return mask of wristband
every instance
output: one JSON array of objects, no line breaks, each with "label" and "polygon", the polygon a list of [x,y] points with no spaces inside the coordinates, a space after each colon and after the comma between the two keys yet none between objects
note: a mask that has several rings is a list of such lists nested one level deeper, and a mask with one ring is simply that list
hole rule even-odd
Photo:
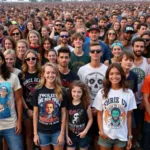
[{"label": "wristband", "polygon": [[129,140],[134,138],[133,137],[131,134],[129,137],[128,135],[128,138]]}]

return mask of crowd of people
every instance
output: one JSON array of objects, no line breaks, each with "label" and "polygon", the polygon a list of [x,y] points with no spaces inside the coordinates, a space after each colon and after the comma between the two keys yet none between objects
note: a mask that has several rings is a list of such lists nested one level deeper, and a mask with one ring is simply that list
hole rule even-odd
[{"label": "crowd of people", "polygon": [[150,150],[150,47],[150,3],[121,3],[96,2],[80,3],[53,3],[25,3],[19,4],[1,3],[0,8],[0,144],[0,149],[5,150],[34,150],[38,149],[45,150],[74,150],[78,149],[83,150],[125,150]]}]

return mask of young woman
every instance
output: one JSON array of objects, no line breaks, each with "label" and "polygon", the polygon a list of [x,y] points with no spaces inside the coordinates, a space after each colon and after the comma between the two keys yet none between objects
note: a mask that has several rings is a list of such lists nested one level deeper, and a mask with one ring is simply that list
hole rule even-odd
[{"label": "young woman", "polygon": [[31,30],[35,30],[36,28],[35,29],[35,24],[33,19],[28,19],[27,23],[25,27],[24,34],[24,38],[26,39],[28,34]]},{"label": "young woman", "polygon": [[41,73],[41,65],[40,61],[38,57],[38,54],[33,50],[27,50],[27,51],[24,56],[22,67],[22,72],[18,75],[20,82],[22,86],[23,95],[24,101],[23,100],[24,111],[24,115],[23,113],[24,119],[24,124],[26,136],[26,144],[27,150],[32,150],[33,146],[33,111],[33,107],[30,105],[31,99],[33,95],[35,88],[35,86],[37,86],[39,82]]},{"label": "young woman", "polygon": [[117,34],[115,30],[113,29],[109,29],[105,37],[104,43],[107,44],[111,49],[111,46],[114,42],[115,41],[117,40]]},{"label": "young woman", "polygon": [[119,21],[116,21],[113,25],[113,27],[112,27],[115,31],[116,32],[118,37],[121,35],[121,25]]},{"label": "young woman", "polygon": [[91,108],[90,103],[90,99],[88,87],[83,83],[80,81],[74,81],[70,86],[69,90],[70,100],[69,98],[69,103],[67,109],[67,123],[66,134],[67,146],[67,150],[75,150],[77,146],[81,148],[80,149],[84,150],[88,150],[89,145],[90,141],[89,137],[88,132],[91,126],[93,121]]},{"label": "young woman", "polygon": [[48,27],[47,26],[43,26],[41,30],[42,39],[46,37],[49,37],[50,31]]},{"label": "young woman", "polygon": [[55,50],[53,49],[52,49],[48,51],[48,56],[47,57],[48,61],[53,63],[56,64],[57,64],[57,54]]},{"label": "young woman", "polygon": [[44,65],[39,86],[38,87],[34,94],[33,98],[32,99],[32,104],[34,108],[33,112],[33,116],[34,136],[34,142],[36,145],[40,145],[41,149],[42,150],[50,150],[50,145],[53,145],[54,149],[55,150],[63,150],[64,140],[65,131],[66,117],[66,105],[67,97],[64,90],[62,88],[58,69],[56,65],[52,63],[49,62]]},{"label": "young woman", "polygon": [[22,39],[18,41],[17,42],[16,49],[16,53],[17,57],[16,58],[16,62],[15,67],[19,69],[21,69],[22,63],[24,56],[25,52],[29,49],[29,46],[27,41],[23,39]]},{"label": "young woman", "polygon": [[22,71],[16,68],[14,68],[16,59],[16,55],[14,50],[10,49],[8,49],[3,53],[5,57],[6,64],[10,71],[11,72],[17,75],[18,77],[18,74]]},{"label": "young woman", "polygon": [[41,39],[40,35],[36,30],[32,30],[28,33],[27,40],[29,44],[29,47],[37,52],[39,52],[40,51]]},{"label": "young woman", "polygon": [[54,45],[54,41],[48,37],[45,37],[42,42],[42,49],[40,49],[40,53],[42,60],[42,65],[44,65],[47,61],[48,63],[48,53],[50,49],[53,49]]},{"label": "young woman", "polygon": [[15,49],[16,47],[16,43],[14,39],[10,36],[7,36],[4,40],[4,45],[3,52],[8,49]]},{"label": "young woman", "polygon": [[18,27],[13,27],[15,28],[12,28],[10,32],[10,36],[12,36],[16,42],[21,39],[23,39],[23,35],[21,31]]},{"label": "young woman", "polygon": [[124,150],[125,146],[127,145],[126,149],[128,150],[131,148],[132,144],[132,137],[133,139],[132,132],[132,110],[136,108],[136,104],[134,95],[132,91],[126,86],[126,77],[124,72],[121,66],[117,63],[114,63],[109,66],[107,71],[106,74],[105,80],[103,84],[103,88],[99,91],[94,101],[93,105],[97,110],[97,116],[100,136],[99,137],[98,143],[100,146],[100,150]]},{"label": "young woman", "polygon": [[112,46],[112,53],[113,57],[111,59],[111,63],[116,63],[114,62],[118,63],[119,61],[119,57],[121,53],[123,50],[123,46],[121,42],[117,41],[116,41],[112,44],[111,48]]}]

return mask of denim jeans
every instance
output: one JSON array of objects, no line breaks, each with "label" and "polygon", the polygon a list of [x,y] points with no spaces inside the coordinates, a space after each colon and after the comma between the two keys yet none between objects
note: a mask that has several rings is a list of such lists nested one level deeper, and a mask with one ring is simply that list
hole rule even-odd
[{"label": "denim jeans", "polygon": [[21,134],[17,135],[15,133],[15,128],[11,128],[11,129],[0,130],[0,141],[1,143],[3,136],[5,138],[8,144],[10,150],[23,150],[22,139]]},{"label": "denim jeans", "polygon": [[143,150],[150,150],[150,123],[149,123],[145,121],[144,124],[144,130],[143,134],[144,132],[143,139]]}]

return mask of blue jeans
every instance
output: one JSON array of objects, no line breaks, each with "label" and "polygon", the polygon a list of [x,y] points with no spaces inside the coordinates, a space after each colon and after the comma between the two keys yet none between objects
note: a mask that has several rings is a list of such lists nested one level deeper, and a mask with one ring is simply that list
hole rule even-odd
[{"label": "blue jeans", "polygon": [[144,130],[143,135],[144,133],[143,138],[143,150],[150,150],[150,123],[149,123],[145,121],[144,122]]},{"label": "blue jeans", "polygon": [[3,136],[5,138],[8,144],[10,150],[23,150],[22,141],[22,139],[21,134],[17,135],[15,133],[15,128],[9,128],[11,129],[0,130],[0,141],[1,143]]}]

